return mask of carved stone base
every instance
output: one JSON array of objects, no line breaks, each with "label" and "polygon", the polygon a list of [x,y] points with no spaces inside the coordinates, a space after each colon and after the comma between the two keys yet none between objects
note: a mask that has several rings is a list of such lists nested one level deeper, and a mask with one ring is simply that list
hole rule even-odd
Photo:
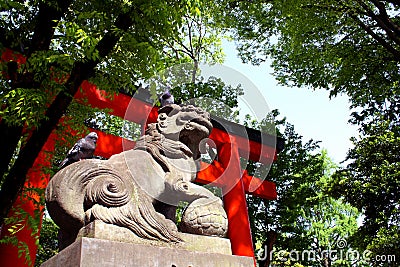
[{"label": "carved stone base", "polygon": [[229,239],[225,238],[206,236],[191,234],[179,233],[179,237],[185,242],[179,243],[170,243],[159,241],[153,241],[137,237],[133,232],[126,228],[115,226],[117,225],[108,224],[98,220],[96,220],[81,229],[78,235],[78,238],[83,237],[87,237],[129,243],[140,244],[172,248],[183,249],[191,251],[195,251],[211,253],[216,253],[228,255],[232,255],[231,250],[231,244]]},{"label": "carved stone base", "polygon": [[94,238],[81,237],[71,245],[41,265],[43,267],[93,267],[130,266],[151,267],[155,266],[160,267],[222,267],[254,267],[253,258],[213,253],[189,251],[177,248],[119,242]]}]

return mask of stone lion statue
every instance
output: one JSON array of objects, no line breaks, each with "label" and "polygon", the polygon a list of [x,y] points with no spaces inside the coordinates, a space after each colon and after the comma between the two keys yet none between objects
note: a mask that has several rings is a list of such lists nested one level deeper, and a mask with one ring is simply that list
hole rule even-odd
[{"label": "stone lion statue", "polygon": [[227,231],[227,217],[223,209],[221,200],[204,187],[192,183],[196,176],[200,156],[199,145],[202,140],[208,137],[212,129],[209,114],[199,108],[190,105],[182,106],[171,104],[160,109],[157,123],[150,124],[145,134],[137,142],[135,148],[112,156],[109,160],[88,159],[79,161],[68,166],[56,173],[50,181],[46,191],[46,202],[49,213],[55,222],[60,228],[59,237],[61,249],[72,243],[75,239],[80,229],[91,222],[97,220],[129,229],[137,236],[144,239],[171,242],[182,242],[175,221],[175,216],[176,207],[181,200],[189,203],[183,214],[180,229],[185,232],[206,235],[225,236]]}]

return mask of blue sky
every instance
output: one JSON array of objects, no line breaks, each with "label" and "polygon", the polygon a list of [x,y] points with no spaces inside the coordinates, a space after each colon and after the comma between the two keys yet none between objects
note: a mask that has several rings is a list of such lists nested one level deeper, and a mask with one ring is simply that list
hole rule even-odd
[{"label": "blue sky", "polygon": [[357,136],[357,128],[349,123],[350,114],[348,98],[344,95],[329,99],[329,92],[324,90],[314,90],[306,88],[292,88],[280,86],[271,74],[272,70],[267,63],[260,66],[253,66],[249,64],[243,64],[237,56],[234,48],[234,44],[224,42],[224,51],[227,56],[224,65],[237,71],[251,81],[262,94],[270,109],[278,109],[282,116],[287,117],[287,121],[293,124],[297,133],[303,136],[304,140],[312,139],[321,141],[320,146],[328,150],[328,155],[337,163],[344,160],[346,153],[351,146],[349,139],[352,136]]}]

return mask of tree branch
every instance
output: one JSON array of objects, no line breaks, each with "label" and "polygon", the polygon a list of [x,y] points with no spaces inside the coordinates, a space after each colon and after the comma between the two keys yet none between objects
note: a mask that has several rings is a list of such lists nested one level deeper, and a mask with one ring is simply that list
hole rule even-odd
[{"label": "tree branch", "polygon": [[400,34],[400,30],[399,25],[395,24],[388,14],[384,4],[380,1],[375,0],[371,0],[371,1],[378,9],[380,14],[378,15],[387,26],[396,34],[397,37],[397,39]]},{"label": "tree branch", "polygon": [[398,0],[387,0],[383,2],[387,2],[393,4],[395,6],[399,7],[400,5],[400,1]]},{"label": "tree branch", "polygon": [[[376,15],[363,1],[357,1],[360,5],[367,13],[370,18],[377,22],[379,27],[385,31],[388,38],[393,41],[398,45],[400,45],[400,38],[394,33],[393,32],[390,26],[393,26],[388,22],[388,18],[382,19],[383,16],[384,18],[384,14],[380,13],[380,15]],[[381,13],[382,7],[380,4],[381,3],[377,3],[377,7],[380,11]],[[383,7],[383,12],[386,13],[386,11]],[[377,36],[377,34],[374,35]]]},{"label": "tree branch", "polygon": [[381,37],[374,32],[371,28],[360,20],[357,16],[353,14],[349,14],[350,17],[362,28],[374,39],[379,43],[393,55],[398,62],[400,58],[400,51],[397,50],[387,42]]},{"label": "tree branch", "polygon": [[72,0],[57,0],[56,2],[44,1],[39,1],[39,11],[37,17],[37,22],[34,31],[34,35],[33,35],[27,56],[28,57],[36,51],[41,51],[49,49],[54,32],[58,22],[65,13],[72,2]]},{"label": "tree branch", "polygon": [[190,20],[190,22],[189,20],[187,24],[188,26],[188,32],[189,42],[190,50],[193,55],[194,58],[196,56],[193,53],[193,45],[192,34],[192,30],[193,20],[192,22],[191,18],[186,18]]},{"label": "tree branch", "polygon": [[0,142],[0,151],[3,151],[0,154],[0,181],[8,169],[14,153],[17,147],[22,134],[23,126],[11,126],[6,123],[4,119],[0,121],[0,131],[1,135]]}]

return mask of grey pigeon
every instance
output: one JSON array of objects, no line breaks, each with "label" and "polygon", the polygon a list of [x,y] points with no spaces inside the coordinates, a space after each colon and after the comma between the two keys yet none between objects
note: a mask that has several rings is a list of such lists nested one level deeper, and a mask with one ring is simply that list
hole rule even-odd
[{"label": "grey pigeon", "polygon": [[170,90],[166,90],[161,96],[160,99],[161,107],[171,104],[174,104],[174,99],[173,95],[168,91]]},{"label": "grey pigeon", "polygon": [[92,158],[96,147],[96,144],[98,137],[97,133],[93,132],[91,132],[85,137],[77,141],[67,154],[65,159],[61,162],[59,166],[60,168],[61,169],[73,163],[81,160],[84,159]]}]

